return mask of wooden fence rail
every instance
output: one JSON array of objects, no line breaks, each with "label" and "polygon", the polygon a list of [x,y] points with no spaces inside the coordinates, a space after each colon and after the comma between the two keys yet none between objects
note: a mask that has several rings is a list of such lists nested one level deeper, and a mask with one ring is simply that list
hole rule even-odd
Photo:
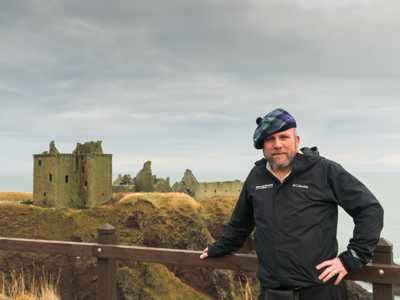
[{"label": "wooden fence rail", "polygon": [[[257,271],[257,255],[240,253],[217,258],[199,259],[201,251],[169,249],[133,246],[118,245],[115,228],[107,223],[98,229],[98,243],[84,243],[61,241],[38,240],[0,237],[0,250],[5,250],[27,252],[35,252],[51,254],[60,254],[68,256],[85,256],[97,258],[97,271],[98,275],[97,300],[116,300],[116,259],[130,259],[138,261],[158,263],[206,267],[217,269],[226,269],[253,272]],[[369,282],[373,284],[373,300],[393,300],[393,284],[400,284],[400,265],[393,264],[393,245],[381,237],[372,262],[346,279]]]}]

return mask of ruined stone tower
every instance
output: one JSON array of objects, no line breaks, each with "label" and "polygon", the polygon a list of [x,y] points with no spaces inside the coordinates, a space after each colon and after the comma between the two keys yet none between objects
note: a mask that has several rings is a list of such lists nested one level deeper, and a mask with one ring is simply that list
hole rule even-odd
[{"label": "ruined stone tower", "polygon": [[111,199],[112,195],[112,154],[103,154],[101,141],[93,142],[89,142],[82,144],[78,143],[72,154],[60,153],[57,149],[53,140],[49,147],[49,151],[34,155],[34,167],[33,198],[34,204],[38,205],[54,207],[74,207],[78,208],[91,207],[105,202]]}]

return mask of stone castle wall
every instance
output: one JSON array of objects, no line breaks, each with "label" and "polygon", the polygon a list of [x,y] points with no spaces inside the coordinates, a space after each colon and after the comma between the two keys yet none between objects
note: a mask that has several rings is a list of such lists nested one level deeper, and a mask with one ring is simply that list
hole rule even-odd
[{"label": "stone castle wall", "polygon": [[88,165],[90,170],[88,179],[89,185],[89,191],[88,206],[90,207],[94,206],[99,203],[103,203],[110,200],[112,197],[112,155],[108,154],[103,154],[101,155],[97,155],[93,158],[90,158],[90,161]]},{"label": "stone castle wall", "polygon": [[223,196],[239,196],[243,184],[240,180],[217,182],[198,182],[198,181],[190,169],[186,169],[180,182],[175,182],[171,189],[169,178],[163,179],[152,174],[151,165],[151,161],[146,161],[141,169],[135,178],[128,174],[122,175],[120,174],[113,184],[112,188],[113,192],[172,192],[170,191],[185,193],[196,199],[206,198],[218,195]]},{"label": "stone castle wall", "polygon": [[39,205],[50,206],[55,206],[55,200],[57,199],[59,190],[59,185],[57,181],[59,181],[59,157],[54,155],[46,154],[41,155],[34,155],[34,174],[33,195],[34,203]]},{"label": "stone castle wall", "polygon": [[217,182],[198,182],[198,181],[190,169],[186,169],[182,178],[180,182],[176,182],[172,187],[172,191],[185,193],[189,195],[198,200],[214,196],[231,196],[238,197],[243,185],[243,184],[240,180]]},{"label": "stone castle wall", "polygon": [[[53,207],[91,207],[110,200],[112,196],[112,154],[102,154],[97,146],[95,153],[88,151],[87,143],[82,145],[78,144],[77,149],[71,154],[62,154],[57,151],[53,142],[50,145],[50,151],[34,155],[34,184],[33,202],[37,205]],[[79,146],[84,146],[82,152]],[[88,144],[93,146],[95,143]]]},{"label": "stone castle wall", "polygon": [[143,168],[139,171],[135,177],[128,174],[123,175],[119,174],[117,179],[113,183],[112,190],[114,193],[121,192],[171,192],[172,190],[170,184],[169,176],[165,179],[159,178],[155,175],[152,174],[151,161],[146,161],[143,166]]},{"label": "stone castle wall", "polygon": [[136,192],[135,187],[135,185],[113,185],[112,188],[112,192],[115,193],[123,193],[132,192]]},{"label": "stone castle wall", "polygon": [[194,198],[199,199],[215,196],[217,195],[222,196],[239,196],[241,190],[243,185],[242,181],[236,180],[235,181],[213,182],[199,182],[194,189]]}]

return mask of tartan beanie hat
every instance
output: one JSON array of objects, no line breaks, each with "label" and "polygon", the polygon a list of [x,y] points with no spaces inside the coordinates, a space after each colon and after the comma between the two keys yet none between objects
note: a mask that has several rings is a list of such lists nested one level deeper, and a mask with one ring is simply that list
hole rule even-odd
[{"label": "tartan beanie hat", "polygon": [[262,149],[265,138],[275,133],[286,130],[292,128],[297,128],[296,122],[293,116],[286,111],[280,108],[279,108],[272,111],[267,114],[262,118],[260,117],[256,119],[257,127],[254,133],[253,137],[254,147],[257,149]]}]

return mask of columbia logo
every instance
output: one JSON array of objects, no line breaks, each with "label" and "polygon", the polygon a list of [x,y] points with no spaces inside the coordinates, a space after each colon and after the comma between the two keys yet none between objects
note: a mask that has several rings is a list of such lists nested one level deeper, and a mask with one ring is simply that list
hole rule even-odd
[{"label": "columbia logo", "polygon": [[305,189],[309,189],[309,186],[308,185],[296,184],[292,184],[292,187]]},{"label": "columbia logo", "polygon": [[255,187],[256,190],[266,189],[273,188],[273,184],[266,184],[264,185],[260,185]]}]

